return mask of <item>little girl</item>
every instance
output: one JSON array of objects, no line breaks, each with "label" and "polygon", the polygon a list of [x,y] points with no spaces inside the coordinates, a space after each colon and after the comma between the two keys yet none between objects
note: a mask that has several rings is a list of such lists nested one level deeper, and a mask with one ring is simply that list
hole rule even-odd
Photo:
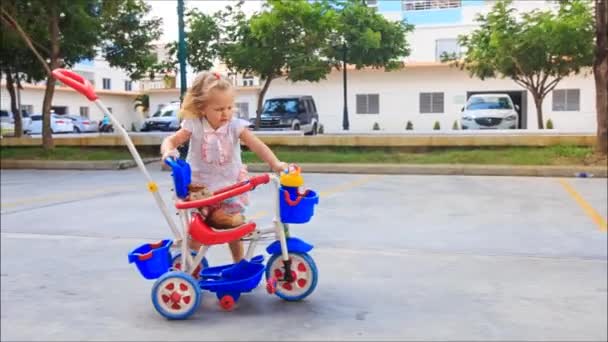
[{"label": "little girl", "polygon": [[[189,140],[189,146],[187,161],[190,165],[192,173],[191,177],[192,183],[205,184],[212,192],[222,188],[247,179],[247,171],[241,160],[241,152],[240,145],[241,141],[276,172],[287,169],[288,165],[278,160],[274,153],[266,145],[247,129],[249,123],[244,120],[233,118],[234,104],[235,95],[230,82],[213,72],[203,72],[197,76],[184,99],[180,113],[183,118],[180,130],[165,139],[161,145],[161,151],[163,160],[170,157],[179,158],[179,153],[176,148]],[[210,216],[224,217],[242,214],[248,202],[246,195],[226,200],[218,206],[211,209]],[[229,243],[234,262],[240,261],[244,254],[242,242],[239,240]]]}]

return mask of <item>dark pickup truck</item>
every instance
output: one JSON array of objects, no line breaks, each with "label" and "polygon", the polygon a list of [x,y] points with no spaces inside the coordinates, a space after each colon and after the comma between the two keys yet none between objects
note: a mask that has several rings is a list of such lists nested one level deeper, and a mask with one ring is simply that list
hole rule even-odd
[{"label": "dark pickup truck", "polygon": [[[267,99],[264,104],[261,115],[260,130],[291,130],[302,131],[308,135],[316,135],[319,127],[319,117],[314,100],[311,96],[285,96],[281,97],[276,97]],[[256,117],[250,119],[254,128]]]}]

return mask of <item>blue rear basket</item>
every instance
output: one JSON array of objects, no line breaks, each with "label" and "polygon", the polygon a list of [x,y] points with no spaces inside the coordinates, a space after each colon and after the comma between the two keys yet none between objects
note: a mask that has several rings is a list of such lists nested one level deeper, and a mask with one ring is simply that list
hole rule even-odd
[{"label": "blue rear basket", "polygon": [[191,182],[191,170],[190,166],[185,160],[169,158],[165,160],[165,163],[171,167],[172,171],[172,176],[174,183],[175,190],[176,194],[179,198],[184,199],[189,195],[188,187]]},{"label": "blue rear basket", "polygon": [[[319,198],[318,194],[315,191],[309,190],[303,195],[301,199],[297,202],[299,196],[297,188],[291,187],[285,187],[281,186],[279,191],[280,213],[281,221],[284,223],[299,224],[309,222],[314,214],[314,206],[318,204]],[[290,203],[287,201],[285,193],[286,191],[289,195]]]},{"label": "blue rear basket", "polygon": [[147,279],[154,279],[158,278],[169,270],[172,265],[172,261],[169,249],[173,242],[172,240],[163,240],[157,243],[149,243],[142,245],[131,252],[128,257],[130,263],[135,263],[143,277]]}]

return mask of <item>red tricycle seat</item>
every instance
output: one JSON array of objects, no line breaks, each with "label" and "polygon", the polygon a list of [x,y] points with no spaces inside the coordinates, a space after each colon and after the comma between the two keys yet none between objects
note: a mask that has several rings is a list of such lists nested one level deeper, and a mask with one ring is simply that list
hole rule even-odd
[{"label": "red tricycle seat", "polygon": [[193,213],[189,228],[189,232],[193,239],[204,245],[224,244],[241,238],[255,230],[256,225],[253,221],[242,225],[236,228],[223,230],[214,230],[205,222],[201,215],[197,213]]}]

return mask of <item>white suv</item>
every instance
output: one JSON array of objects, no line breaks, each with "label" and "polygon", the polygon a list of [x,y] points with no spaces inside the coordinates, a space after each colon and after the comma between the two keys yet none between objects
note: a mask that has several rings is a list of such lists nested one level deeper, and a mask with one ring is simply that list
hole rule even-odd
[{"label": "white suv", "polygon": [[160,108],[150,117],[145,120],[141,131],[175,131],[179,129],[180,125],[180,120],[178,114],[180,107],[180,101],[174,101],[164,105]]},{"label": "white suv", "polygon": [[519,110],[518,106],[514,105],[508,94],[477,94],[470,97],[462,111],[461,122],[462,129],[514,129],[518,128],[519,118],[517,110]]}]

